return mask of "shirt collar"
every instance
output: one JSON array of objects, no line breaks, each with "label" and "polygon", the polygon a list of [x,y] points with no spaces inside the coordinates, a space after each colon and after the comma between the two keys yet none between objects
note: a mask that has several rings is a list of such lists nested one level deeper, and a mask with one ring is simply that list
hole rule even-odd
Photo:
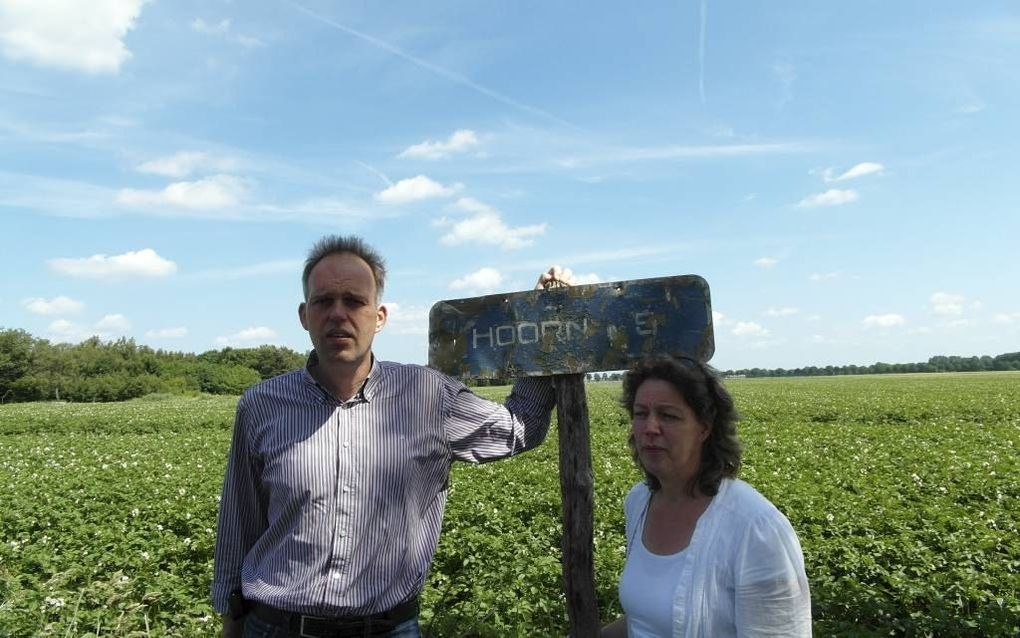
[{"label": "shirt collar", "polygon": [[[369,402],[377,391],[382,374],[382,367],[378,359],[372,354],[372,366],[368,375],[362,384],[357,393],[344,403],[361,402]],[[319,359],[314,349],[309,352],[303,372],[303,377],[306,383],[314,389],[316,397],[323,403],[334,402],[340,400],[335,397],[317,381],[311,373],[312,368],[319,365]]]}]

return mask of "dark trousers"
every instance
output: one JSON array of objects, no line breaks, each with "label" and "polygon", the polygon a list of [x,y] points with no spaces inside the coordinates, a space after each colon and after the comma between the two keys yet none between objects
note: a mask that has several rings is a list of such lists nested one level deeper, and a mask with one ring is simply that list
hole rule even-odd
[{"label": "dark trousers", "polygon": [[[291,634],[287,628],[270,624],[258,618],[252,614],[248,614],[245,619],[243,638],[296,638],[297,634]],[[379,638],[422,638],[417,618],[412,618],[384,634],[372,634]]]}]

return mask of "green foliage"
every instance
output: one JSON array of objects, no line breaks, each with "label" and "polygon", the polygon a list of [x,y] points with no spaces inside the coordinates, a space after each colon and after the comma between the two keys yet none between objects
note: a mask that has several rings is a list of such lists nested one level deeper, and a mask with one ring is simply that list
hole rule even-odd
[{"label": "green foliage", "polygon": [[54,345],[45,340],[40,340],[21,330],[0,330],[0,403],[52,400],[86,402],[127,400],[152,393],[190,394],[199,392],[237,395],[255,383],[303,366],[304,356],[286,348],[266,345],[245,349],[226,348],[197,355],[153,350],[124,338],[105,343],[95,336],[77,345],[63,344]]},{"label": "green foliage", "polygon": [[13,392],[13,385],[30,371],[32,344],[32,339],[30,334],[22,330],[1,330],[0,335],[0,398],[5,399]]},{"label": "green foliage", "polygon": [[[728,383],[744,416],[739,429],[746,448],[744,476],[786,513],[801,538],[812,594],[816,636],[1014,636],[1020,633],[1020,453],[1020,375],[990,374],[735,380]],[[219,624],[208,601],[217,501],[236,397],[147,397],[123,403],[38,403],[0,406],[0,486],[4,491],[0,533],[0,636],[216,636]],[[424,594],[422,620],[433,636],[561,636],[567,633],[560,565],[558,455],[555,428],[544,446],[515,459],[481,466],[454,465],[444,530]],[[624,558],[622,498],[639,477],[626,448],[627,418],[617,403],[618,383],[588,384],[595,483],[595,570],[601,615],[607,620],[621,613],[615,588]],[[482,388],[480,393],[500,399],[507,388]]]},{"label": "green foliage", "polygon": [[209,351],[198,355],[197,360],[212,363],[246,367],[256,371],[262,380],[266,380],[292,370],[302,367],[306,361],[304,356],[287,348],[269,345],[262,345],[255,348],[225,348],[219,351]]},{"label": "green foliage", "polygon": [[869,366],[846,365],[840,366],[810,366],[791,369],[766,369],[756,368],[724,371],[726,377],[763,377],[808,376],[856,375],[873,374],[955,372],[1006,371],[1020,370],[1020,353],[1006,353],[995,357],[985,356],[978,357],[942,356],[931,357],[927,362],[901,363],[892,364],[883,362],[878,362]]}]

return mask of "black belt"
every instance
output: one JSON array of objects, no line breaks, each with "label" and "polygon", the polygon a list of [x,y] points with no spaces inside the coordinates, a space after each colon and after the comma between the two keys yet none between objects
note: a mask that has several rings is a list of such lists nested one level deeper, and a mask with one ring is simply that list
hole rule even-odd
[{"label": "black belt", "polygon": [[361,616],[324,617],[283,610],[258,602],[251,601],[249,609],[255,616],[267,623],[281,627],[286,627],[291,635],[309,638],[351,638],[359,636],[377,636],[390,631],[400,624],[414,618],[418,613],[418,599],[415,597],[398,605],[387,611],[371,615]]}]

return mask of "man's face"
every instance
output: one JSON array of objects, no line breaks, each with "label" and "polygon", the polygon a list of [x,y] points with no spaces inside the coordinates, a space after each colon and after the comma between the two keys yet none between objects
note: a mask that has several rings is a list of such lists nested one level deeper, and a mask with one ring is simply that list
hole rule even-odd
[{"label": "man's face", "polygon": [[377,304],[375,281],[370,266],[361,258],[349,253],[328,255],[318,262],[308,276],[308,299],[299,306],[299,315],[302,325],[309,333],[314,348],[321,362],[326,365],[339,364],[353,372],[371,364],[370,354],[374,335],[382,329],[386,320],[386,308]]}]

